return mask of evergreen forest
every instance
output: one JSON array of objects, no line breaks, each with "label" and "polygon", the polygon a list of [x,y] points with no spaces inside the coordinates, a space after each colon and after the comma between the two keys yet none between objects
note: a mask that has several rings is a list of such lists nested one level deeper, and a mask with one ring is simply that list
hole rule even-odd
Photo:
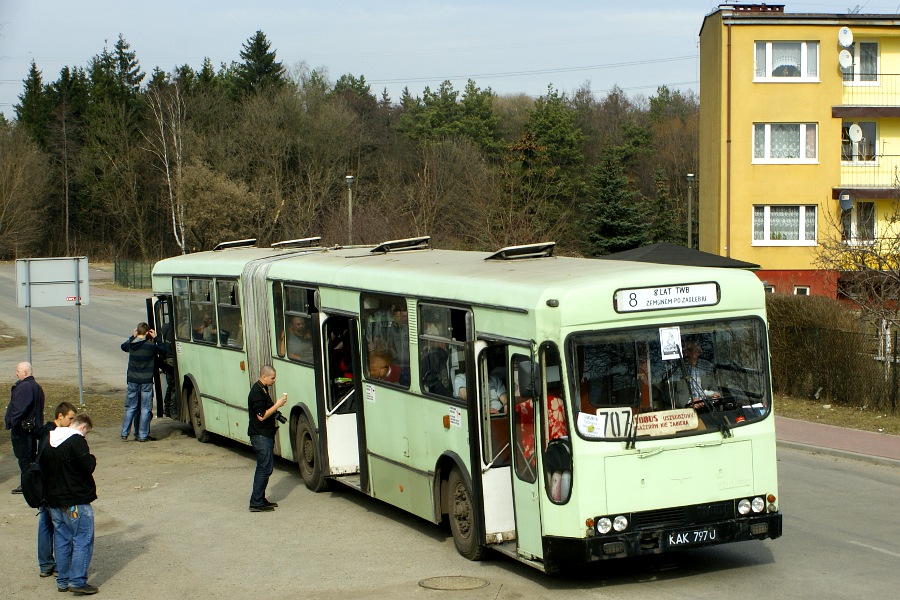
[{"label": "evergreen forest", "polygon": [[[11,121],[0,117],[0,259],[88,254],[94,260],[122,258],[150,261],[180,253],[207,250],[224,241],[256,237],[261,244],[320,235],[324,245],[361,244],[428,235],[434,247],[485,250],[533,242],[556,241],[559,254],[597,256],[658,242],[686,243],[688,183],[685,175],[697,169],[699,98],[660,86],[654,95],[629,97],[618,87],[597,98],[588,83],[568,94],[549,84],[543,96],[497,95],[471,80],[459,91],[449,82],[415,93],[406,88],[398,99],[370,88],[362,74],[330,78],[325,69],[285,68],[263,31],[257,31],[237,51],[239,60],[215,67],[208,58],[198,69],[185,64],[167,73],[156,66],[148,72],[123,36],[82,66],[65,66],[53,79],[32,62]],[[352,194],[352,230],[348,222]]]}]

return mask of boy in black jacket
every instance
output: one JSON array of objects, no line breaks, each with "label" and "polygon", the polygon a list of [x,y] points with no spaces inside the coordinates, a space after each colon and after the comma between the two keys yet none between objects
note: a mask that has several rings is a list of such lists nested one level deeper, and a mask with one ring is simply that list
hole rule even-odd
[{"label": "boy in black jacket", "polygon": [[92,474],[96,466],[96,458],[91,454],[85,436],[92,428],[92,422],[88,414],[77,414],[70,427],[57,427],[49,433],[49,447],[45,448],[40,461],[46,484],[47,505],[50,509],[54,528],[54,542],[57,570],[57,586],[60,591],[69,591],[76,595],[95,594],[99,589],[87,583],[87,573],[92,555],[94,542],[94,514],[91,502],[96,499],[96,487]]}]

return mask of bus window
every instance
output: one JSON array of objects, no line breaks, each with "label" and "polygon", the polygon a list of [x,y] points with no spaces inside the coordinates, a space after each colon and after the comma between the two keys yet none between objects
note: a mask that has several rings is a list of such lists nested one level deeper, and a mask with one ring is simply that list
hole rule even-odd
[{"label": "bus window", "polygon": [[219,279],[216,281],[217,297],[217,318],[219,326],[219,338],[222,346],[241,349],[243,345],[243,335],[241,315],[241,310],[237,280]]},{"label": "bus window", "polygon": [[217,326],[215,320],[215,313],[212,294],[212,279],[195,279],[191,278],[190,283],[190,300],[192,335],[192,340],[207,343],[216,344],[217,332]]},{"label": "bus window", "polygon": [[567,404],[565,400],[565,390],[560,377],[561,371],[560,353],[556,345],[547,345],[543,351],[540,363],[542,367],[543,396],[546,400],[542,403],[543,411],[543,465],[546,490],[551,500],[558,503],[567,501],[571,490],[572,472],[572,451],[568,433],[567,418]]},{"label": "bus window", "polygon": [[471,339],[473,329],[471,312],[467,310],[422,303],[418,308],[419,338],[419,362],[422,391],[450,398],[458,397],[454,392],[454,388],[464,387],[465,375],[464,355],[465,343]]},{"label": "bus window", "polygon": [[[531,483],[536,481],[535,426],[535,400],[531,386],[531,371],[533,364],[530,357],[517,354],[511,357],[511,372],[513,379],[510,391],[513,404],[512,414],[513,418],[514,462],[516,475],[524,481]],[[519,385],[522,378],[520,371],[528,372],[528,380],[527,385]]]},{"label": "bus window", "polygon": [[660,420],[649,417],[639,419],[637,435],[688,435],[711,430],[724,430],[758,420],[766,415],[769,405],[765,339],[765,330],[760,320],[742,319],[580,334],[571,337],[569,346],[575,370],[574,381],[578,394],[575,401],[583,413],[600,415],[598,423],[591,417],[577,416],[578,431],[589,439],[624,438],[632,433],[631,417],[640,413],[692,410],[698,416],[688,419],[685,426],[659,426]]},{"label": "bus window", "polygon": [[408,387],[410,382],[408,311],[406,299],[400,296],[368,294],[361,294],[361,316],[364,334],[362,342],[363,349],[364,371],[369,379],[373,379]]},{"label": "bus window", "polygon": [[[483,455],[488,458],[495,467],[510,465],[510,450],[508,386],[507,347],[503,345],[495,345],[487,348],[480,356],[479,373],[480,371],[482,412],[484,424]],[[455,386],[457,395],[463,399],[467,397],[465,385],[461,387]]]},{"label": "bus window", "polygon": [[275,338],[278,342],[277,347],[277,355],[283,359],[285,355],[285,348],[282,342],[284,338],[284,309],[283,304],[282,285],[280,281],[272,282],[272,303],[274,312]]},{"label": "bus window", "polygon": [[311,363],[313,359],[312,328],[312,314],[314,290],[292,285],[284,285],[284,322],[283,333],[279,338],[279,356],[287,355],[290,360]]},{"label": "bus window", "polygon": [[189,317],[189,290],[187,278],[179,277],[173,279],[174,316],[175,320],[175,335],[178,340],[191,340]]}]

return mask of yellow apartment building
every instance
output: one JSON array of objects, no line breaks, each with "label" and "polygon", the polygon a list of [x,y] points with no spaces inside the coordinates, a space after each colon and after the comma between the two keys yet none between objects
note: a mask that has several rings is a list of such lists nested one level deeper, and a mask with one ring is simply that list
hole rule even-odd
[{"label": "yellow apartment building", "polygon": [[700,107],[699,230],[700,250],[761,265],[758,275],[770,292],[837,296],[842,283],[841,273],[817,268],[819,246],[828,239],[848,244],[870,244],[888,231],[895,208],[900,167],[900,15],[828,14],[785,13],[783,5],[733,4],[721,6],[705,17],[700,34]]}]

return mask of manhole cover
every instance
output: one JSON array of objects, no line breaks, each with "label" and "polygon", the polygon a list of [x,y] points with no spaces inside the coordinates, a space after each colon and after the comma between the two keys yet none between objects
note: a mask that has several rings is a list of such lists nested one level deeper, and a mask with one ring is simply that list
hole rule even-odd
[{"label": "manhole cover", "polygon": [[471,590],[481,588],[489,585],[489,582],[479,578],[463,576],[440,576],[426,579],[419,581],[419,585],[424,588],[438,590]]}]

